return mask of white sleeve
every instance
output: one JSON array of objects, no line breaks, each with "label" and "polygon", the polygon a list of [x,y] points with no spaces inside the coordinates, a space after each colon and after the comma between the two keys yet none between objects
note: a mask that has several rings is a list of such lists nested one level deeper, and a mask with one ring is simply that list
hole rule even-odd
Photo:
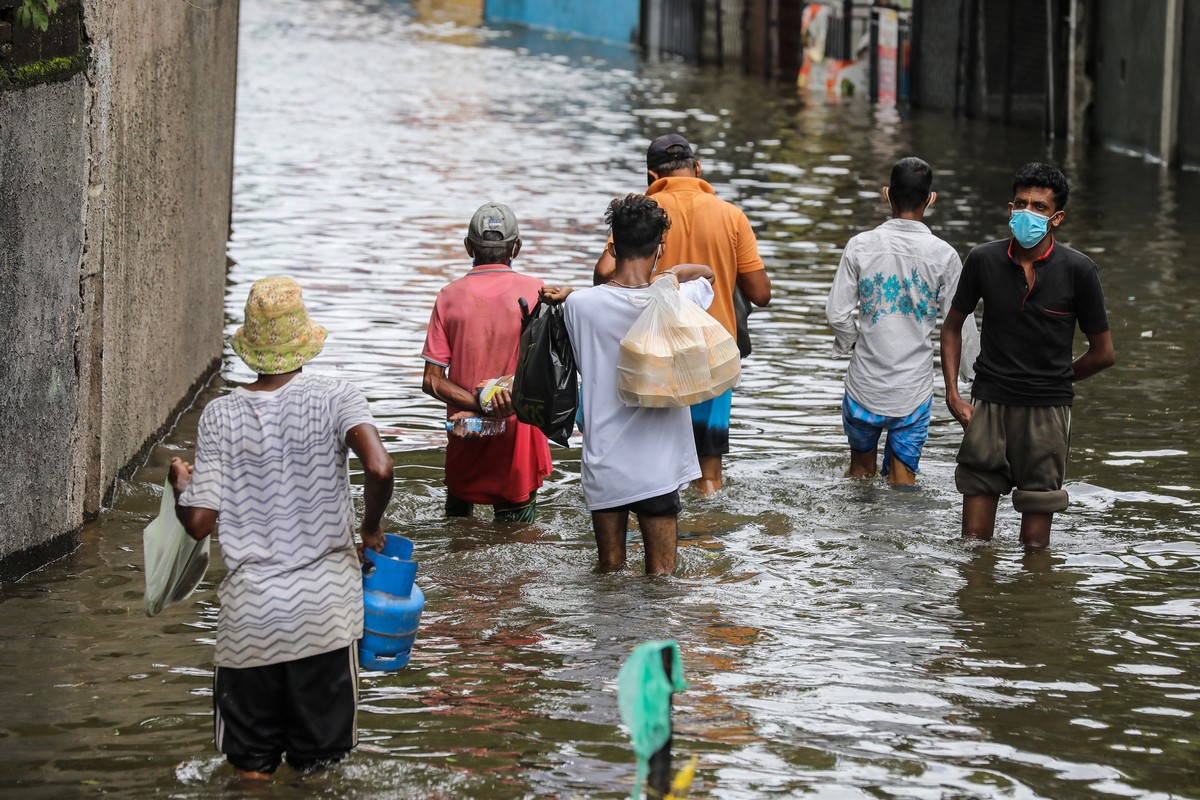
[{"label": "white sleeve", "polygon": [[826,311],[827,322],[834,331],[833,357],[847,356],[851,351],[858,337],[859,327],[852,314],[858,305],[859,296],[858,283],[858,266],[853,256],[854,242],[852,239],[845,248],[827,300]]},{"label": "white sleeve", "polygon": [[711,305],[715,296],[712,286],[706,279],[698,278],[684,282],[680,286],[680,290],[683,295],[701,308],[707,310]]},{"label": "white sleeve", "polygon": [[377,425],[369,409],[368,402],[363,392],[355,386],[347,382],[342,382],[336,388],[332,398],[333,409],[340,442],[345,442],[350,429],[362,424]]},{"label": "white sleeve", "polygon": [[225,443],[220,431],[220,426],[214,405],[210,405],[201,415],[197,435],[192,478],[179,499],[179,505],[186,507],[198,507],[220,512],[225,478],[225,471],[223,463],[223,449]]}]

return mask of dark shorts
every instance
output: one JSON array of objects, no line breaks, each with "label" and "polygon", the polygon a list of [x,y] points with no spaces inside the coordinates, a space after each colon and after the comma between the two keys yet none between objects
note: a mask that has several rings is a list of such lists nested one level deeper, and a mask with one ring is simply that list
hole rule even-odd
[{"label": "dark shorts", "polygon": [[[537,505],[537,491],[536,489],[524,500],[513,503],[497,504],[493,505],[494,521],[502,524],[523,523],[534,523]],[[448,493],[445,508],[446,517],[468,517],[472,515],[474,510],[474,504],[460,499]]]},{"label": "dark shorts", "polygon": [[297,660],[264,666],[243,668],[217,667],[214,674],[214,722],[216,747],[237,769],[271,774],[285,757],[291,768],[303,771],[341,760],[357,743],[356,723],[358,684],[357,645]]},{"label": "dark shorts", "polygon": [[729,453],[729,430],[731,411],[732,389],[717,397],[690,407],[697,453],[699,457],[723,455]]},{"label": "dark shorts", "polygon": [[681,498],[678,489],[669,493],[610,508],[595,510],[591,513],[606,513],[631,512],[637,515],[650,517],[673,516],[678,516],[682,508]]},{"label": "dark shorts", "polygon": [[958,490],[965,495],[1003,495],[1013,491],[1013,507],[1020,513],[1055,513],[1067,509],[1069,496],[1062,490],[1069,446],[1071,406],[1014,406],[975,401],[975,411],[965,433],[957,458],[956,482]]}]

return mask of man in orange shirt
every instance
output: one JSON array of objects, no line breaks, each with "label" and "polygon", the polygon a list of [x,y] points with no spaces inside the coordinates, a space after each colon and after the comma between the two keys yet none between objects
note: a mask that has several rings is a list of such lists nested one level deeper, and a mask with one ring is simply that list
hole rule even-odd
[{"label": "man in orange shirt", "polygon": [[[680,134],[668,134],[655,139],[648,148],[646,166],[649,187],[646,193],[668,212],[671,226],[664,239],[664,249],[654,271],[660,272],[680,264],[701,264],[709,266],[714,274],[714,299],[708,311],[736,338],[735,290],[740,289],[748,300],[756,306],[766,306],[771,298],[771,285],[758,251],[756,238],[745,214],[730,202],[718,198],[712,186],[701,179],[702,169],[689,142]],[[722,456],[729,451],[728,434],[732,390],[721,396],[692,408],[693,429],[703,476],[693,484],[704,494],[712,493],[722,486]],[[595,266],[594,282],[599,285],[611,279],[615,268],[611,240]]]}]

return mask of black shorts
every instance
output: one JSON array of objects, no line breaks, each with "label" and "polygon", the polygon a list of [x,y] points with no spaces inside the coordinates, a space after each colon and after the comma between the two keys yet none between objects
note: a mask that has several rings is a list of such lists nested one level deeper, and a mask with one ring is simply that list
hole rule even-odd
[{"label": "black shorts", "polygon": [[214,674],[214,723],[216,748],[238,769],[271,774],[285,757],[292,768],[303,771],[340,760],[357,744],[356,724],[358,677],[357,645],[297,660],[257,667],[239,668],[217,667]]},{"label": "black shorts", "polygon": [[596,510],[592,513],[601,513],[630,512],[642,516],[654,517],[667,516],[678,516],[682,508],[679,492],[676,490],[666,494],[644,499],[620,506]]}]

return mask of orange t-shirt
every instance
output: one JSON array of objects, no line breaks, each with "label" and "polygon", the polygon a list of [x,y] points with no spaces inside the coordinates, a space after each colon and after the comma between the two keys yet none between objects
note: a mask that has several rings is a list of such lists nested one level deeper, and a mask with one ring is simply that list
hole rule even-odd
[{"label": "orange t-shirt", "polygon": [[708,265],[714,272],[714,300],[708,312],[722,324],[730,334],[736,336],[736,322],[733,297],[738,275],[765,269],[758,251],[756,238],[745,214],[730,202],[718,198],[710,184],[700,178],[686,177],[664,177],[651,184],[646,193],[665,209],[671,221],[671,226],[665,237],[664,254],[658,261],[656,272],[681,264],[691,263]]}]

